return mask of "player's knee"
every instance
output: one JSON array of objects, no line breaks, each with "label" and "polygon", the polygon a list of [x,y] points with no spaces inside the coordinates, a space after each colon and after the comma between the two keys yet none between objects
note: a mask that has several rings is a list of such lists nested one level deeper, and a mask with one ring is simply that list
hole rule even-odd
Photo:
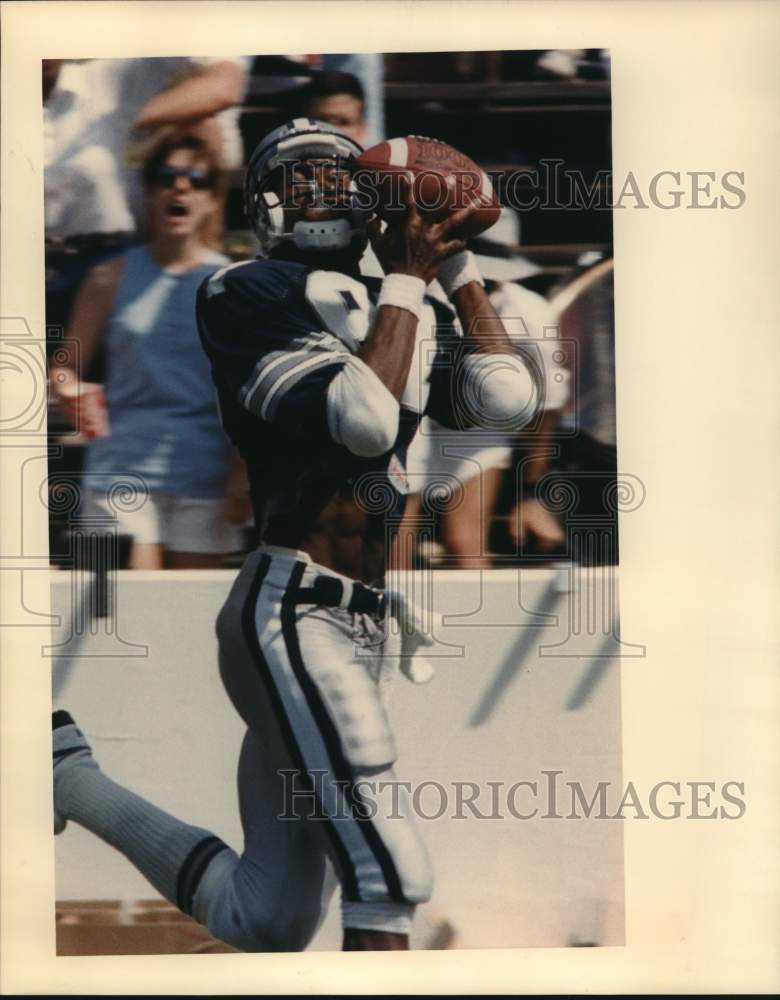
[{"label": "player's knee", "polygon": [[234,937],[234,946],[245,952],[278,952],[299,950],[288,938],[280,933],[278,921],[273,920],[271,913],[254,911],[249,914],[242,915],[238,922],[237,932]]},{"label": "player's knee", "polygon": [[225,850],[215,857],[204,873],[193,900],[192,916],[216,938],[242,951],[251,952],[293,950],[281,940],[278,922],[272,919],[279,900],[249,896],[242,888],[243,883],[239,876],[239,857],[231,850]]},{"label": "player's knee", "polygon": [[[274,919],[270,909],[253,908],[249,909],[242,906],[232,893],[226,892],[219,906],[213,908],[204,924],[212,935],[222,941],[244,952],[276,952],[301,950],[306,944],[299,946],[290,937],[282,935],[278,921]],[[262,907],[264,901],[258,901]]]},{"label": "player's knee", "polygon": [[[433,868],[423,839],[413,819],[414,811],[408,784],[397,780],[391,766],[374,768],[361,771],[357,776],[357,783],[366,804],[370,803],[376,808],[371,822],[376,840],[382,843],[382,850],[374,852],[374,864],[363,866],[358,878],[359,899],[369,902],[411,905],[425,902],[430,898],[433,886]],[[393,794],[389,799],[382,797],[389,787]],[[374,799],[368,789],[375,789],[378,796]]]},{"label": "player's knee", "polygon": [[319,893],[313,901],[300,901],[290,909],[285,910],[285,900],[278,887],[269,884],[264,892],[254,883],[242,877],[237,856],[233,854],[219,870],[219,865],[209,872],[196,896],[192,915],[209,930],[213,936],[245,953],[294,952],[305,950],[313,937],[320,920]]},{"label": "player's knee", "polygon": [[313,938],[320,921],[320,913],[319,906],[314,910],[298,906],[291,912],[285,913],[285,919],[280,919],[280,912],[284,912],[283,901],[277,898],[271,906],[264,906],[264,901],[257,900],[251,908],[246,908],[239,918],[237,931],[234,935],[233,945],[246,952],[296,952],[305,950]]}]

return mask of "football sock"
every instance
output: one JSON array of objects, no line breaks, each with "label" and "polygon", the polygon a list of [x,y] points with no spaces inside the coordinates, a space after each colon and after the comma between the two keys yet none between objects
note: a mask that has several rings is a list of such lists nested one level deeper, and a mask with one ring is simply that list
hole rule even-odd
[{"label": "football sock", "polygon": [[80,730],[64,713],[55,713],[62,723],[53,730],[54,752],[54,790],[55,822],[71,819],[92,832],[126,856],[163,897],[186,913],[191,914],[194,895],[209,864],[217,855],[228,851],[235,856],[225,843],[205,829],[186,824],[108,778],[101,770]]}]

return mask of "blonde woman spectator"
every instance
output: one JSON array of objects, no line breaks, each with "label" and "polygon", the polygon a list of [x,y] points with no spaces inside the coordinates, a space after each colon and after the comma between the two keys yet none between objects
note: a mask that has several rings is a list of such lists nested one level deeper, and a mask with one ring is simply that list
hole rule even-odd
[{"label": "blonde woman spectator", "polygon": [[[199,568],[219,566],[222,554],[236,547],[235,532],[226,517],[225,500],[231,451],[219,421],[209,365],[200,345],[195,320],[195,298],[199,284],[229,260],[206,244],[204,237],[219,210],[220,171],[214,155],[200,138],[182,136],[165,139],[143,168],[149,242],[98,266],[90,273],[76,298],[68,338],[79,345],[79,359],[70,355],[50,372],[52,390],[90,440],[85,458],[85,510],[100,510],[111,482],[128,473],[142,477],[150,494],[140,509],[119,516],[119,532],[133,536],[130,566],[134,568]],[[83,382],[77,364],[83,372],[101,340],[107,353],[104,385]]]}]

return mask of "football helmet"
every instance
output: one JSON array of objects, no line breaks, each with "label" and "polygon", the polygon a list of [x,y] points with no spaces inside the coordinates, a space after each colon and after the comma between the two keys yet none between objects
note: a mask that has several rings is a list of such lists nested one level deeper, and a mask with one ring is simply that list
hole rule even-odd
[{"label": "football helmet", "polygon": [[349,212],[336,219],[325,221],[296,221],[290,230],[286,230],[284,208],[279,196],[273,188],[279,177],[278,171],[285,165],[308,159],[332,160],[338,168],[348,169],[362,151],[362,147],[327,123],[307,118],[297,118],[273,130],[260,141],[248,163],[245,186],[245,209],[248,220],[264,255],[268,255],[276,248],[286,243],[295,247],[302,255],[344,251],[348,248],[360,257],[368,242],[366,226],[370,214],[357,203],[357,193],[351,181],[349,189]]}]

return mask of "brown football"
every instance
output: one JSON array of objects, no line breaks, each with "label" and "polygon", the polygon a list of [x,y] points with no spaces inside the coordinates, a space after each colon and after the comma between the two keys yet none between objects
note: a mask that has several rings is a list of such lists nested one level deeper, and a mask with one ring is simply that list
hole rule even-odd
[{"label": "brown football", "polygon": [[469,218],[457,235],[470,238],[478,235],[496,223],[500,213],[500,206],[489,176],[475,162],[446,143],[422,136],[406,136],[385,141],[366,150],[358,158],[354,180],[363,202],[389,223],[404,211],[403,182],[399,179],[405,176],[411,181],[414,201],[420,211],[441,219],[476,200],[480,206]]}]

